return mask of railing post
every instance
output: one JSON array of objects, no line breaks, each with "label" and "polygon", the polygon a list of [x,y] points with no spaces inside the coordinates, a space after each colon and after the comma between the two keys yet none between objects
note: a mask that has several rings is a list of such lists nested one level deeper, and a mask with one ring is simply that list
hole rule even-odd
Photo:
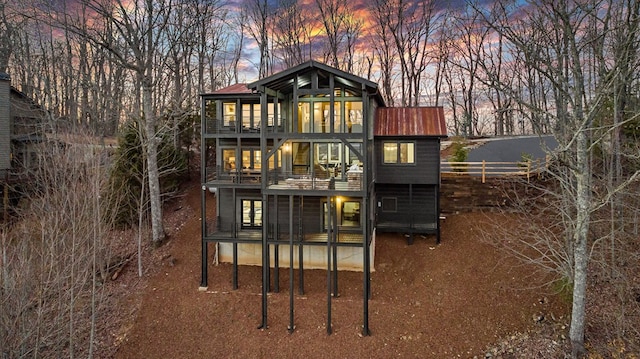
[{"label": "railing post", "polygon": [[531,165],[531,159],[528,159],[527,162],[527,181],[529,184],[530,179]]},{"label": "railing post", "polygon": [[483,160],[482,163],[482,182],[484,185],[485,181],[485,174],[486,160]]}]

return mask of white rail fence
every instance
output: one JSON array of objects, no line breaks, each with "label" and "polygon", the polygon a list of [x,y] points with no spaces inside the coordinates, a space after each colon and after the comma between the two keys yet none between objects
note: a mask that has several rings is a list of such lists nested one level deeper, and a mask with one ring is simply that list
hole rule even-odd
[{"label": "white rail fence", "polygon": [[473,175],[482,177],[482,183],[485,183],[487,177],[496,177],[517,176],[526,177],[528,182],[533,177],[538,175],[544,171],[547,167],[547,160],[536,159],[536,160],[509,162],[491,162],[487,161],[477,162],[451,162],[443,161],[441,164],[441,173],[448,175]]}]

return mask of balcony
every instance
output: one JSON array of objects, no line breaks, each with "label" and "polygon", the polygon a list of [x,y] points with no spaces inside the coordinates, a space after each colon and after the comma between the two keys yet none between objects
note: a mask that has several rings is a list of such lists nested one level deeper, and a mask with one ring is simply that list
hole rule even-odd
[{"label": "balcony", "polygon": [[[207,118],[205,122],[204,134],[214,135],[223,134],[235,134],[239,133],[246,134],[255,134],[260,133],[261,129],[260,123],[257,123],[252,126],[234,121],[230,121],[226,123],[219,119]],[[267,133],[283,132],[285,127],[281,124],[276,126],[272,125],[267,126]],[[273,124],[273,120],[268,120],[269,124]]]},{"label": "balcony", "polygon": [[364,189],[362,172],[347,173],[346,179],[331,177],[327,178],[323,176],[316,177],[309,173],[302,174],[290,172],[270,172],[267,178],[267,185],[269,189],[278,190],[324,190],[347,191],[360,191]]},{"label": "balcony", "polygon": [[210,167],[206,167],[205,171],[207,183],[228,184],[260,184],[262,176],[260,171],[253,169],[231,170],[225,170],[220,166]]}]

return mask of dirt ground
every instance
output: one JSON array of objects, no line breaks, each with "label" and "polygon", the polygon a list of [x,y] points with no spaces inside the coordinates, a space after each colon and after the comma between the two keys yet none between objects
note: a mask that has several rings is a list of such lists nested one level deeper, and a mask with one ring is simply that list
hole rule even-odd
[{"label": "dirt ground", "polygon": [[268,301],[268,330],[257,329],[261,316],[261,271],[259,267],[239,267],[239,290],[232,290],[232,273],[230,264],[209,265],[209,286],[206,292],[197,291],[200,281],[200,209],[199,187],[196,183],[185,196],[165,210],[169,240],[161,249],[145,249],[146,275],[138,279],[133,261],[111,285],[115,288],[112,294],[118,301],[106,322],[98,356],[122,358],[344,358],[368,357],[435,358],[521,358],[562,357],[565,352],[569,306],[551,293],[531,268],[519,264],[479,238],[478,230],[493,214],[476,213],[449,215],[443,223],[441,244],[436,246],[434,237],[419,238],[410,246],[402,235],[379,235],[376,244],[375,270],[371,277],[372,293],[369,308],[371,336],[362,337],[363,304],[362,297],[363,273],[339,272],[339,297],[332,299],[333,335],[327,335],[326,271],[305,270],[305,295],[295,295],[295,332],[287,332],[289,313],[288,269],[281,269],[279,293],[270,293]]}]

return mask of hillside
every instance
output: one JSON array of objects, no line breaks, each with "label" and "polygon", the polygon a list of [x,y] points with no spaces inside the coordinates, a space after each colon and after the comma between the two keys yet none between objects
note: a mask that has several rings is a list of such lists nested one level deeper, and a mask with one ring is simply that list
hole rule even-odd
[{"label": "hillside", "polygon": [[477,230],[495,214],[470,213],[450,216],[443,222],[442,243],[436,247],[434,238],[422,238],[410,247],[401,235],[386,235],[377,237],[375,268],[372,278],[372,298],[370,302],[370,337],[361,337],[362,307],[362,273],[341,272],[339,278],[340,296],[332,300],[334,335],[326,335],[326,271],[305,271],[305,296],[295,295],[296,330],[292,335],[287,332],[288,310],[288,269],[282,269],[280,293],[271,293],[269,301],[269,329],[257,330],[260,320],[260,268],[242,266],[239,272],[240,290],[231,290],[231,265],[210,266],[209,291],[198,292],[200,267],[199,189],[194,182],[183,198],[166,210],[170,240],[162,248],[145,252],[148,274],[139,281],[132,262],[113,284],[124,289],[121,303],[112,314],[111,345],[105,344],[103,355],[121,358],[160,357],[174,358],[249,357],[372,357],[415,357],[428,358],[455,357],[470,358],[488,353],[508,353],[517,349],[519,357],[556,357],[566,349],[563,337],[566,331],[568,306],[541,285],[543,281],[532,275],[535,271],[514,261],[481,240]]}]

